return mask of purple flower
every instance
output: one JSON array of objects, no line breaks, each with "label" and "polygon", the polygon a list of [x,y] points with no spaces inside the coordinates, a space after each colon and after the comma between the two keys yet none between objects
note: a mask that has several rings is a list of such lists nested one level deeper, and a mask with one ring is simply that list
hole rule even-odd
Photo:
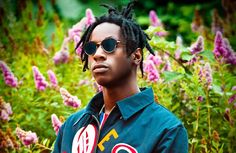
[{"label": "purple flower", "polygon": [[2,111],[1,109],[0,119],[2,119],[4,121],[9,121],[10,119],[9,115],[5,109],[3,109]]},{"label": "purple flower", "polygon": [[47,70],[48,76],[52,86],[55,87],[59,86],[58,85],[57,79],[55,74],[52,70],[48,70],[48,72]]},{"label": "purple flower", "polygon": [[2,108],[5,110],[6,110],[6,112],[10,115],[12,115],[13,114],[12,109],[10,103],[6,103],[4,102],[1,107]]},{"label": "purple flower", "polygon": [[161,62],[163,62],[161,58],[158,54],[159,53],[155,53],[155,56],[151,54],[148,55],[147,60],[149,60],[153,61],[153,62],[156,66],[160,66],[159,65],[163,63]]},{"label": "purple flower", "polygon": [[203,102],[204,99],[203,96],[198,96],[197,100],[200,102]]},{"label": "purple flower", "polygon": [[226,52],[224,44],[223,37],[221,33],[221,32],[218,31],[216,34],[214,42],[214,48],[213,52],[215,56],[215,57],[220,58],[218,57],[222,56],[222,54]]},{"label": "purple flower", "polygon": [[36,133],[29,131],[25,131],[18,127],[16,129],[16,134],[17,136],[25,146],[29,147],[31,144],[34,144],[38,142],[38,138],[36,134]]},{"label": "purple flower", "polygon": [[212,71],[209,63],[206,63],[204,68],[205,70],[205,76],[207,83],[208,88],[211,88],[212,80]]},{"label": "purple flower", "polygon": [[211,30],[213,34],[214,32],[214,34],[218,31],[222,32],[222,34],[224,29],[223,28],[223,21],[220,17],[216,8],[215,10],[214,8],[212,16]]},{"label": "purple flower", "polygon": [[233,86],[231,90],[234,91],[236,90],[236,86]]},{"label": "purple flower", "polygon": [[227,54],[225,55],[224,56],[226,63],[233,64],[231,65],[236,65],[236,54],[234,50],[232,48],[228,40],[229,39],[224,38],[225,48],[227,50]]},{"label": "purple flower", "polygon": [[77,96],[72,96],[66,89],[62,88],[60,88],[60,92],[63,99],[64,103],[66,106],[70,106],[76,108],[80,107],[81,105],[81,100],[78,99]]},{"label": "purple flower", "polygon": [[213,52],[215,56],[215,58],[221,62],[230,63],[228,64],[236,65],[236,54],[233,50],[229,43],[229,41],[225,38],[223,38],[222,34],[218,31],[216,34],[215,39],[214,48]]},{"label": "purple flower", "polygon": [[212,76],[212,71],[209,63],[206,63],[204,67],[202,68],[200,68],[199,75],[198,73],[201,82],[204,82],[205,84],[208,88],[209,89],[211,88],[212,80],[213,79]]},{"label": "purple flower", "polygon": [[175,57],[176,59],[180,59],[180,56],[182,52],[181,48],[183,47],[183,40],[181,36],[179,34],[176,39],[176,44],[177,48],[175,52]]},{"label": "purple flower", "polygon": [[95,23],[95,18],[91,9],[87,8],[89,9],[86,9],[86,27],[89,27],[94,21]]},{"label": "purple flower", "polygon": [[38,69],[38,67],[34,66],[32,67],[33,71],[35,85],[37,89],[37,90],[42,91],[44,91],[48,85],[48,83],[45,79],[43,75],[42,75]]},{"label": "purple flower", "polygon": [[204,28],[203,24],[203,20],[200,14],[200,12],[197,8],[194,13],[194,17],[193,20],[191,24],[191,28],[193,32],[202,32]]},{"label": "purple flower", "polygon": [[201,36],[200,35],[195,43],[191,45],[190,50],[191,54],[197,54],[201,52],[204,48],[204,46],[203,37]]},{"label": "purple flower", "polygon": [[149,13],[149,17],[151,25],[155,27],[158,26],[162,26],[161,22],[158,17],[155,11],[153,10],[152,9]]},{"label": "purple flower", "polygon": [[12,87],[17,87],[18,85],[17,79],[14,75],[11,70],[7,65],[5,62],[1,61],[0,62],[0,66],[2,70],[5,83],[9,86]]},{"label": "purple flower", "polygon": [[66,63],[68,61],[69,57],[68,45],[70,38],[69,39],[68,37],[64,39],[63,42],[62,47],[61,45],[61,50],[57,52],[56,53],[53,58],[54,62],[54,64],[57,64],[55,65],[62,63]]},{"label": "purple flower", "polygon": [[[76,35],[75,37],[74,35],[74,42],[75,48],[77,44],[80,40],[80,37]],[[81,45],[77,47],[76,50],[76,54],[79,55],[81,54],[82,50],[82,46]]]},{"label": "purple flower", "polygon": [[83,79],[85,80],[80,80],[80,82],[78,84],[79,86],[88,85],[90,84],[90,81],[87,79]]},{"label": "purple flower", "polygon": [[60,120],[58,118],[56,114],[52,114],[51,116],[52,124],[53,127],[55,132],[56,132],[56,136],[57,135],[62,124]]},{"label": "purple flower", "polygon": [[168,71],[172,71],[171,66],[171,64],[169,60],[169,55],[165,54],[163,57],[163,58],[165,62],[164,61],[165,64],[162,69],[161,72]]},{"label": "purple flower", "polygon": [[6,103],[1,96],[0,103],[0,119],[4,121],[9,121],[10,119],[10,115],[12,115],[13,114],[12,109],[10,103]]},{"label": "purple flower", "polygon": [[236,100],[236,94],[235,94],[231,96],[228,101],[228,104],[230,104]]},{"label": "purple flower", "polygon": [[[80,40],[80,38],[85,29],[89,27],[94,21],[95,23],[95,18],[91,9],[87,8],[89,9],[86,9],[86,17],[83,17],[79,22],[72,26],[72,28],[68,30],[68,32],[69,40],[70,40],[74,41],[74,46],[76,47],[77,44]],[[80,55],[82,50],[81,46],[79,46],[76,50],[77,55]]]},{"label": "purple flower", "polygon": [[156,82],[158,81],[160,77],[158,72],[152,60],[146,60],[144,63],[144,72],[147,73],[148,77],[148,80],[152,82]]},{"label": "purple flower", "polygon": [[[151,10],[149,14],[149,17],[151,26],[156,27],[162,27],[163,29],[163,26],[156,13],[154,10]],[[165,31],[158,31],[160,32],[156,32],[155,34],[160,37],[161,37],[165,36],[169,33]]]}]

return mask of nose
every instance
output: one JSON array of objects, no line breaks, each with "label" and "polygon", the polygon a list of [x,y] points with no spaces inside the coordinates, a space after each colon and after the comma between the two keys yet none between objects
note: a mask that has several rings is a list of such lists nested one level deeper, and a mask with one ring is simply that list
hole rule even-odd
[{"label": "nose", "polygon": [[106,59],[106,54],[103,50],[100,44],[97,48],[97,49],[94,55],[93,56],[93,57],[95,61],[104,60]]}]

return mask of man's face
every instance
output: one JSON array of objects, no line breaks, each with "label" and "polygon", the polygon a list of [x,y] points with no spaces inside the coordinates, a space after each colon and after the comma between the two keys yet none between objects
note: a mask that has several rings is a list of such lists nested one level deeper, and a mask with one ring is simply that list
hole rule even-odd
[{"label": "man's face", "polygon": [[121,36],[121,30],[119,26],[115,24],[104,22],[106,23],[99,24],[93,31],[91,35],[90,40],[99,44],[105,39],[111,37],[119,41],[120,41],[112,53],[109,53],[105,52],[101,45],[98,46],[96,51],[95,54],[89,56],[89,65],[93,76],[97,82],[99,84],[105,87],[113,87],[117,85],[126,81],[128,77],[131,77],[132,64],[130,59],[127,55],[126,51],[124,50],[125,48],[125,43]]}]

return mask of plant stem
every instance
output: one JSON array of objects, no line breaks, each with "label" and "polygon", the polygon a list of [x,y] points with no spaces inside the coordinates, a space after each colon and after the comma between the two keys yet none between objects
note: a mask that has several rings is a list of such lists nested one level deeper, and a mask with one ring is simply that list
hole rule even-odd
[{"label": "plant stem", "polygon": [[[199,113],[200,113],[200,107],[199,104],[197,104],[197,114],[196,114],[196,126],[194,130],[194,137],[196,137],[196,134],[198,130],[198,125],[199,125]],[[197,102],[198,103],[198,102]]]},{"label": "plant stem", "polygon": [[207,88],[206,87],[205,93],[206,91],[206,102],[208,114],[207,113],[208,127],[208,132],[210,138],[211,136],[211,116],[210,112],[211,114],[210,110],[209,97],[209,92]]},{"label": "plant stem", "polygon": [[36,145],[42,148],[44,149],[42,150],[48,150],[52,151],[52,149],[45,146],[39,143],[36,144]]}]

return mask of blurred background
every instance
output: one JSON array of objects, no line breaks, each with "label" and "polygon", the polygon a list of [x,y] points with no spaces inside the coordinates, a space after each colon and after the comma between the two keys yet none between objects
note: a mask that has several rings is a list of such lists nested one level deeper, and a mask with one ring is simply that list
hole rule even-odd
[{"label": "blurred background", "polygon": [[[101,90],[88,71],[82,72],[83,64],[80,59],[78,49],[75,55],[75,46],[87,25],[81,21],[89,20],[95,16],[100,16],[108,11],[99,5],[104,3],[121,8],[128,4],[129,0],[24,0],[0,0],[0,69],[0,125],[0,152],[51,152],[58,130],[63,122],[73,113],[85,107],[93,95]],[[138,0],[134,8],[136,22],[141,25],[147,34],[152,38],[149,43],[155,50],[155,58],[144,51],[145,62],[150,63],[154,71],[146,72],[143,78],[138,78],[140,87],[152,86],[158,103],[162,104],[182,120],[189,133],[189,152],[193,153],[222,152],[234,153],[236,149],[236,55],[236,0],[144,0]],[[81,102],[81,107],[77,106],[76,108],[69,106],[60,91],[63,87],[65,95],[74,99],[77,103]],[[28,134],[33,136],[30,143],[23,143]]]},{"label": "blurred background", "polygon": [[[150,10],[154,10],[168,32],[167,40],[175,40],[177,35],[181,35],[184,39],[184,43],[188,44],[197,38],[196,32],[201,32],[203,36],[215,30],[213,28],[221,29],[225,36],[228,37],[234,50],[236,47],[236,31],[235,33],[236,25],[236,19],[235,14],[236,2],[233,0],[210,0],[206,1],[202,0],[155,0],[157,1],[149,0],[144,1],[137,1],[137,4],[135,8],[136,19],[139,24],[141,24],[144,29],[147,29],[148,25],[150,24],[148,15]],[[46,34],[48,39],[46,44],[50,44],[50,36],[55,30],[55,20],[58,19],[63,23],[63,28],[67,29],[79,21],[83,17],[85,16],[85,11],[87,8],[91,8],[95,16],[99,16],[105,13],[105,9],[98,5],[104,3],[113,5],[120,7],[120,8],[129,2],[129,0],[71,0],[67,1],[61,0],[33,0],[33,7],[32,5],[33,12],[28,16],[31,16],[32,20],[43,20],[44,17],[48,19]],[[16,20],[22,20],[22,12],[27,6],[27,1],[13,0],[0,1],[0,12],[1,16],[0,18],[1,22],[6,22],[8,21],[3,19],[6,14],[12,13]],[[204,31],[195,30],[194,32],[189,23],[193,23],[197,26],[204,26]]]}]

